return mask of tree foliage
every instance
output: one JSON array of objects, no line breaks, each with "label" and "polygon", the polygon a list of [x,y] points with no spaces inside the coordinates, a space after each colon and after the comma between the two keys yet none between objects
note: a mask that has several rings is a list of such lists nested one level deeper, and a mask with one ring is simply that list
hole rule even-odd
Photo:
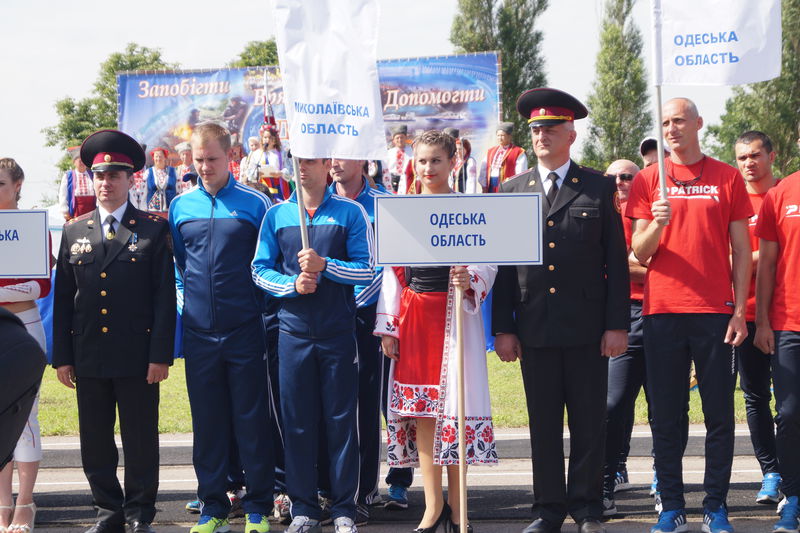
[{"label": "tree foliage", "polygon": [[590,111],[590,123],[588,137],[583,147],[582,161],[584,165],[603,170],[612,162],[618,159],[638,160],[638,145],[651,129],[652,123],[649,107],[649,97],[645,66],[642,56],[642,34],[630,18],[634,0],[606,0],[604,17],[600,37],[600,47],[596,61],[596,75],[587,104]]},{"label": "tree foliage", "polygon": [[229,66],[237,68],[246,67],[278,65],[278,57],[275,38],[264,41],[251,41],[247,43],[243,51],[239,54],[238,58],[230,63]]},{"label": "tree foliage", "polygon": [[753,129],[762,131],[770,137],[777,155],[774,166],[775,174],[781,177],[800,169],[800,150],[796,143],[800,118],[800,0],[782,0],[782,27],[783,37],[782,70],[781,76],[772,80],[734,88],[732,96],[726,101],[725,112],[721,117],[721,123],[708,128],[704,140],[710,155],[733,164],[734,160],[734,142],[742,132]]},{"label": "tree foliage", "polygon": [[[178,68],[177,64],[167,63],[162,59],[161,51],[129,43],[124,51],[112,53],[100,66],[98,77],[94,84],[91,96],[78,100],[68,97],[59,100],[54,104],[59,118],[57,125],[44,129],[47,146],[55,146],[65,149],[78,145],[89,135],[99,129],[117,127],[118,100],[116,74],[123,71],[169,69]],[[66,169],[70,166],[69,157],[65,155],[59,166]]]},{"label": "tree foliage", "polygon": [[530,138],[526,121],[516,110],[516,99],[525,90],[546,85],[544,61],[541,55],[542,32],[536,29],[536,19],[548,7],[548,0],[459,0],[457,13],[452,23],[450,39],[460,52],[479,52],[495,50],[501,52],[502,98],[502,115],[505,121],[515,122],[514,143],[530,149]]}]

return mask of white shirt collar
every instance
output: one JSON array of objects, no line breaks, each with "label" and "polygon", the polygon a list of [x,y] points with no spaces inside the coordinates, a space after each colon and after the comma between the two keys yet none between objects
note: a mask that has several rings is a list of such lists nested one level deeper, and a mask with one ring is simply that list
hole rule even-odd
[{"label": "white shirt collar", "polygon": [[125,212],[127,208],[127,202],[125,202],[117,209],[110,213],[101,206],[99,204],[97,208],[99,213],[100,221],[103,226],[104,231],[107,230],[106,223],[106,219],[109,214],[113,216],[116,222],[116,227],[118,227],[122,220]]},{"label": "white shirt collar", "polygon": [[566,176],[572,160],[568,160],[565,164],[553,170],[548,169],[537,163],[538,170],[545,192],[549,190],[551,183],[547,178],[547,177],[550,172],[554,172],[558,175],[557,184],[560,189]]}]

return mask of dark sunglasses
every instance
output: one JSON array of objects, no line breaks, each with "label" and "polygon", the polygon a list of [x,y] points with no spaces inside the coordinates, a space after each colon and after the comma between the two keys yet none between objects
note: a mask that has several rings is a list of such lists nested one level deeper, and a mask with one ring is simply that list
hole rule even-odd
[{"label": "dark sunglasses", "polygon": [[634,174],[626,173],[621,173],[617,174],[606,174],[607,177],[614,177],[624,181],[629,181],[633,180],[635,176]]}]

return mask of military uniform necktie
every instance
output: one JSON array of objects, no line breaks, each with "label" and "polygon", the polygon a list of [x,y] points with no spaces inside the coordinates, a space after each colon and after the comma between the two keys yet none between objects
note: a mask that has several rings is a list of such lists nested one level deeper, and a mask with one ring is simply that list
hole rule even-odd
[{"label": "military uniform necktie", "polygon": [[554,204],[558,191],[557,179],[558,181],[559,177],[555,172],[550,172],[546,178],[551,181],[551,185],[548,192],[546,196],[548,203],[550,207]]}]

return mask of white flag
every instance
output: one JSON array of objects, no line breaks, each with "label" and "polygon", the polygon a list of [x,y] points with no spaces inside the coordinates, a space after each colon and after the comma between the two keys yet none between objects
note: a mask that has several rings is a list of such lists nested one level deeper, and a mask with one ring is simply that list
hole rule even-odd
[{"label": "white flag", "polygon": [[654,73],[655,85],[708,85],[713,86],[745,84],[771,79],[780,75],[782,43],[781,20],[781,0],[652,0],[654,35]]},{"label": "white flag", "polygon": [[376,61],[377,38],[379,9],[377,0],[275,0],[276,41],[283,83],[285,107],[289,126],[289,138],[293,155],[305,158],[338,157],[346,159],[381,159],[385,157],[386,144]]}]

